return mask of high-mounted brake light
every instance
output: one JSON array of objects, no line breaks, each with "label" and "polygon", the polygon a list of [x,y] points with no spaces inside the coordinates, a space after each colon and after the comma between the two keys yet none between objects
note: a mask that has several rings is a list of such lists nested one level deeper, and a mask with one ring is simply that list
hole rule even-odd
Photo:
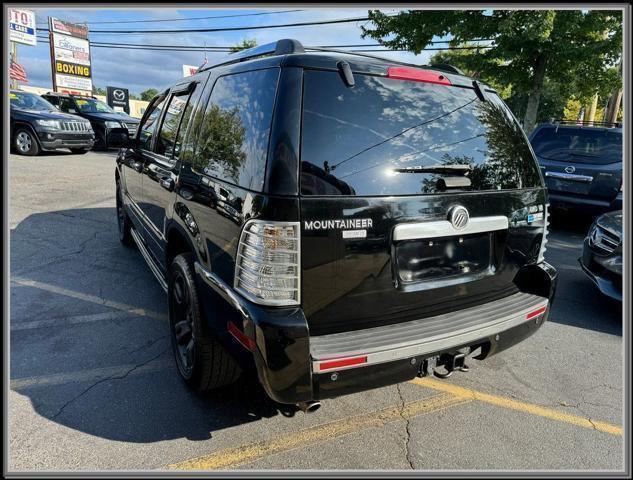
[{"label": "high-mounted brake light", "polygon": [[367,363],[367,356],[362,356],[356,357],[334,359],[320,362],[318,365],[318,371],[323,372],[329,370],[337,369],[364,364]]},{"label": "high-mounted brake light", "polygon": [[443,74],[435,71],[403,67],[388,67],[387,72],[387,76],[390,78],[430,83],[445,85],[450,86],[452,85],[451,81]]}]

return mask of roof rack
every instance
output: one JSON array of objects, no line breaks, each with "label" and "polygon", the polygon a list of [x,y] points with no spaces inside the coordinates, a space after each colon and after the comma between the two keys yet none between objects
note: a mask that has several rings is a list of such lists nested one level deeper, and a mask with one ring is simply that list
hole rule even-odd
[{"label": "roof rack", "polygon": [[282,39],[274,42],[239,51],[228,55],[225,59],[218,63],[200,69],[199,72],[220,66],[236,63],[268,55],[274,56],[306,52],[303,46],[299,41],[292,39]]},{"label": "roof rack", "polygon": [[458,74],[465,75],[459,69],[453,66],[445,64],[437,65],[422,65],[399,61],[359,52],[317,47],[304,47],[299,41],[292,39],[282,39],[277,41],[248,49],[243,50],[230,54],[218,63],[206,66],[198,70],[199,73],[216,67],[232,64],[268,55],[276,56],[297,53],[304,53],[308,51],[330,52],[363,57],[374,59],[389,63],[418,68],[427,67],[434,68]]},{"label": "roof rack", "polygon": [[623,122],[609,122],[591,121],[587,121],[568,119],[557,119],[551,118],[548,123],[552,124],[571,125],[586,126],[609,127],[621,128]]}]

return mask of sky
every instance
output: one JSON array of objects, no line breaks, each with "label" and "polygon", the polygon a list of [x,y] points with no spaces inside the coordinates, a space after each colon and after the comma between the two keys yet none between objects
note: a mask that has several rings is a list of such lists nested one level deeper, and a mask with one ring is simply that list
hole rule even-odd
[{"label": "sky", "polygon": [[[34,9],[37,23],[45,28],[49,16],[76,23],[88,23],[90,29],[157,29],[218,28],[316,21],[367,16],[367,9],[353,8],[307,8],[286,6],[278,8],[242,9],[178,9],[174,8],[120,9]],[[109,49],[91,47],[93,85],[104,89],[108,85],[128,88],[134,95],[149,88],[161,89],[168,87],[182,76],[182,65],[200,65],[204,58],[203,52],[188,52]],[[230,32],[184,33],[172,34],[90,34],[90,41],[147,44],[167,44],[220,46],[233,45],[244,39],[254,39],[260,44],[270,43],[282,38],[293,38],[306,45],[321,45],[377,43],[372,38],[362,39],[360,25],[365,22]],[[19,44],[18,49],[18,61],[26,70],[30,86],[52,88],[50,53],[48,43],[39,41],[36,47]],[[251,13],[275,12],[268,15],[172,22],[107,24],[90,24],[90,22],[143,20],[151,20]],[[422,52],[419,56],[406,52],[383,52],[374,54],[418,64],[427,63],[432,52]],[[208,52],[209,64],[224,57],[226,53]],[[276,10],[288,10],[302,8],[297,12],[277,13]],[[396,12],[396,9],[382,9],[386,13]]]}]

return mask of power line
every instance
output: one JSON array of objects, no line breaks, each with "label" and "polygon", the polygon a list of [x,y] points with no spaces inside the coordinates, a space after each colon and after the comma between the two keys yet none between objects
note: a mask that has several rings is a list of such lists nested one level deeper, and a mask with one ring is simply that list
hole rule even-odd
[{"label": "power line", "polygon": [[[187,50],[198,50],[202,51],[207,50],[225,50],[234,48],[234,46],[211,46],[189,45],[176,45],[154,44],[146,44],[142,43],[138,44],[132,43],[107,42],[103,41],[91,41],[90,46],[121,46],[138,47],[161,48],[171,48]],[[370,44],[351,44],[329,45],[319,45],[315,48],[350,48],[361,47],[365,48],[380,47],[385,45],[378,43],[372,43]],[[441,41],[432,41],[428,43],[433,45],[450,43],[449,39]],[[49,38],[41,35],[37,38],[45,41]],[[472,41],[491,41],[494,39],[478,39]],[[485,46],[481,46],[478,48],[485,48]],[[407,51],[405,49],[396,51]],[[451,47],[455,49],[460,47]]]},{"label": "power line", "polygon": [[[185,21],[191,21],[213,19],[232,18],[239,17],[256,16],[286,13],[305,11],[300,9],[295,9],[291,10],[284,10],[269,12],[263,12],[244,14],[224,15],[200,17],[165,19],[152,19],[138,20],[116,21],[105,21],[83,22],[79,22],[79,24],[87,25],[106,24],[144,23],[168,22]],[[38,25],[48,26],[45,22]]]},{"label": "power line", "polygon": [[[136,50],[186,52],[204,52],[203,47],[195,47],[191,48],[187,47],[170,45],[137,45],[115,44],[91,42],[91,48],[100,48],[119,49]],[[493,46],[466,46],[464,47],[444,47],[426,48],[422,51],[470,50],[489,49]],[[408,52],[411,50],[403,49],[375,49],[371,48],[367,49],[354,48],[349,50],[349,52]],[[208,53],[231,53],[233,47],[207,47]],[[314,47],[306,46],[305,49],[317,48],[321,49],[334,48],[334,46],[324,46]],[[43,43],[48,43],[48,39],[37,37]],[[352,47],[351,45],[340,45],[339,47],[345,48]]]},{"label": "power line", "polygon": [[[369,17],[358,17],[354,18],[306,22],[299,22],[284,24],[262,25],[255,26],[233,27],[215,28],[193,29],[152,30],[91,30],[90,34],[146,34],[150,33],[155,34],[186,33],[218,32],[269,29],[319,25],[353,23],[353,22],[366,21],[370,20]],[[49,29],[40,29],[48,33]]]}]

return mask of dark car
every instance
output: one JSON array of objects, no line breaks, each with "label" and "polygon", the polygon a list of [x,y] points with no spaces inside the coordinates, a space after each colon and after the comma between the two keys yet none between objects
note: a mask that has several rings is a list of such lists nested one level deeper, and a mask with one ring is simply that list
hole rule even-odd
[{"label": "dark car", "polygon": [[63,113],[58,110],[50,103],[36,94],[15,90],[11,90],[9,94],[10,102],[10,126],[11,148],[19,154],[32,156],[37,154],[42,150],[55,150],[63,148],[68,149],[74,153],[82,154],[91,149],[94,143],[94,133],[89,122],[77,116]]},{"label": "dark car", "polygon": [[115,110],[105,103],[95,97],[81,96],[50,92],[42,96],[62,111],[78,115],[90,121],[96,136],[95,148],[100,149],[117,148],[122,146],[130,136],[135,136],[139,120],[124,113]]},{"label": "dark car", "polygon": [[576,125],[567,125],[552,123],[539,125],[530,136],[530,141],[538,160],[546,181],[552,208],[573,210],[591,215],[596,215],[609,211],[622,209],[622,128],[616,128]]},{"label": "dark car", "polygon": [[136,136],[118,155],[115,176],[120,241],[136,245],[168,296],[171,338],[179,373],[192,388],[205,391],[233,382],[244,369],[254,368],[269,397],[311,411],[322,399],[399,382],[430,373],[446,376],[457,370],[466,371],[465,356],[481,359],[504,350],[532,335],[547,319],[556,284],[556,271],[543,260],[547,230],[547,191],[522,128],[493,89],[451,70],[408,65],[381,58],[326,51],[308,53],[294,39],[281,41],[231,55],[226,60],[179,81],[150,102]]},{"label": "dark car", "polygon": [[583,270],[596,285],[603,294],[617,301],[622,301],[622,246],[623,242],[622,231],[622,210],[604,214],[596,219],[590,228],[583,244],[583,254],[579,260]]}]

